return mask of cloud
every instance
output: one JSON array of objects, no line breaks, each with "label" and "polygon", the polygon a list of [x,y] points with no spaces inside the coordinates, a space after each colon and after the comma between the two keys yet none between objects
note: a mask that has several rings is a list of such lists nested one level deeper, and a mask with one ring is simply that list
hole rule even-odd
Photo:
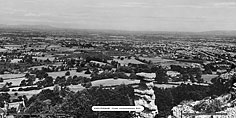
[{"label": "cloud", "polygon": [[218,3],[214,3],[213,5],[216,7],[236,7],[236,2],[222,2]]},{"label": "cloud", "polygon": [[140,7],[145,8],[152,7],[152,5],[144,3],[138,2],[126,2],[128,3],[124,3],[118,6],[125,7],[129,7],[142,8]]},{"label": "cloud", "polygon": [[28,13],[24,14],[24,16],[33,17],[40,17],[41,15],[40,14],[32,13]]},{"label": "cloud", "polygon": [[163,7],[177,8],[197,8],[201,9],[202,8],[209,8],[209,6],[203,5],[165,5],[167,6],[163,5]]},{"label": "cloud", "polygon": [[25,11],[24,16],[29,17],[44,17],[48,16],[53,17],[57,15],[50,13],[38,13],[30,12],[26,12]]},{"label": "cloud", "polygon": [[110,1],[112,2],[101,2],[95,3],[84,5],[85,7],[98,8],[146,8],[153,7],[153,5],[148,3],[142,2],[125,2],[127,1],[123,2],[116,2]]},{"label": "cloud", "polygon": [[159,7],[166,8],[164,7],[169,8],[191,8],[200,9],[204,8],[208,9],[215,8],[236,8],[236,2],[202,2],[204,3],[194,4],[196,3],[192,4],[194,3],[184,4],[186,3],[178,4],[179,3],[175,4],[167,4],[159,5]]},{"label": "cloud", "polygon": [[25,10],[12,8],[0,8],[0,13],[3,14],[9,15],[18,14],[26,12]]}]

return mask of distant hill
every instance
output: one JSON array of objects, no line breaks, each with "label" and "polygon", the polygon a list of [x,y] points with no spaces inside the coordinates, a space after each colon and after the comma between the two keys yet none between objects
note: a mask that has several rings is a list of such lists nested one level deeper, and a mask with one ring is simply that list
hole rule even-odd
[{"label": "distant hill", "polygon": [[236,36],[236,30],[228,30],[230,31],[222,30],[207,31],[201,32],[187,32],[163,31],[134,31],[116,30],[109,30],[91,29],[81,29],[63,28],[59,28],[48,25],[8,25],[0,24],[0,29],[7,29],[24,30],[42,31],[48,31],[73,32],[75,33],[76,32],[96,33],[104,33],[125,34],[132,34],[141,35],[145,34],[150,35],[219,35],[232,36]]},{"label": "distant hill", "polygon": [[228,31],[224,30],[217,30],[213,31],[209,31],[201,32],[202,34],[206,34],[219,35],[229,35],[236,36],[236,30],[232,30]]},{"label": "distant hill", "polygon": [[41,29],[39,30],[48,29],[58,29],[58,28],[47,25],[8,25],[0,24],[0,28],[5,29],[30,29],[28,30],[33,29]]}]

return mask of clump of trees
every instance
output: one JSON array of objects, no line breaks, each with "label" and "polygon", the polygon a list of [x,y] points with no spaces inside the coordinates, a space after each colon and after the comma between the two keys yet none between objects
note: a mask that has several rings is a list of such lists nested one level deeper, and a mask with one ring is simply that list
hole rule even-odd
[{"label": "clump of trees", "polygon": [[218,96],[224,94],[229,93],[232,89],[233,84],[236,82],[236,74],[234,74],[231,78],[227,79],[226,79],[219,77],[213,78],[211,81],[213,84],[210,85],[210,89],[211,87],[210,91],[211,95],[215,95]]},{"label": "clump of trees", "polygon": [[105,79],[116,78],[120,78],[127,79],[130,77],[128,76],[123,72],[105,72],[107,71],[103,72],[99,74],[97,74],[93,76],[90,77],[92,77],[91,80],[92,81]]},{"label": "clump of trees", "polygon": [[[72,116],[85,118],[106,117],[115,117],[125,118],[132,117],[132,113],[128,112],[95,112],[91,110],[92,106],[126,106],[133,105],[133,103],[129,100],[134,98],[133,93],[133,89],[131,86],[121,85],[116,87],[114,88],[116,89],[105,89],[101,86],[102,87],[91,87],[93,88],[83,90],[76,93],[70,92],[72,91],[61,89],[63,90],[57,91],[49,90],[45,90],[29,99],[29,101],[26,105],[27,107],[26,112],[29,113],[61,113],[68,114]],[[51,101],[51,103],[49,104],[45,104],[44,100],[45,101]],[[64,97],[61,96],[63,95]]]},{"label": "clump of trees", "polygon": [[95,61],[97,61],[107,63],[107,59],[108,60],[112,58],[107,55],[105,55],[101,53],[89,53],[85,55],[84,54],[86,62]]},{"label": "clump of trees", "polygon": [[205,86],[183,84],[175,88],[170,88],[166,89],[158,88],[155,87],[154,89],[156,98],[155,102],[158,107],[159,115],[159,116],[166,117],[171,114],[171,109],[175,106],[179,104],[183,101],[188,100],[186,101],[195,100],[200,100],[208,96],[209,96],[209,87],[205,87]]},{"label": "clump of trees", "polygon": [[156,74],[155,82],[156,81],[158,83],[167,83],[168,81],[168,77],[166,73],[167,71],[163,68],[160,66],[158,67],[153,67],[152,69]]},{"label": "clump of trees", "polygon": [[202,78],[201,78],[203,73],[200,68],[196,67],[195,68],[189,67],[184,68],[178,65],[171,65],[170,68],[171,66],[171,70],[179,72],[181,75],[181,77],[174,81],[186,81],[190,80],[192,82],[204,82]]},{"label": "clump of trees", "polygon": [[27,87],[25,88],[19,88],[18,91],[25,91],[38,90],[41,88],[37,87]]},{"label": "clump of trees", "polygon": [[[159,115],[165,117],[169,115],[170,115],[171,111],[170,111],[173,106],[176,106],[184,101],[192,101],[201,100],[207,97],[215,98],[215,97],[220,95],[229,93],[233,84],[236,80],[236,75],[233,75],[232,78],[228,79],[228,80],[218,77],[212,79],[212,85],[208,86],[195,85],[185,84],[181,84],[180,86],[173,88],[164,89],[158,88],[154,88],[155,93],[156,97],[156,103],[158,107],[159,113]],[[215,112],[223,110],[221,107],[222,103],[220,101],[216,100],[211,100],[213,101],[209,104],[208,102],[203,102],[195,106],[194,107],[195,110],[200,111],[209,112],[207,113]]]},{"label": "clump of trees", "polygon": [[10,94],[6,93],[0,93],[0,106],[1,108],[4,107],[4,101],[9,102],[10,102],[10,96],[11,98]]},{"label": "clump of trees", "polygon": [[0,89],[1,92],[6,92],[10,91],[9,87],[8,87],[5,85],[1,88]]}]

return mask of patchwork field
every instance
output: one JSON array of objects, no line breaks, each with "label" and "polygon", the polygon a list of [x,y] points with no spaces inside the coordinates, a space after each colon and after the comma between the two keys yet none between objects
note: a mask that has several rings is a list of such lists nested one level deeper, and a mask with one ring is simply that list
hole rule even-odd
[{"label": "patchwork field", "polygon": [[202,79],[208,83],[212,83],[211,80],[212,79],[218,76],[219,75],[213,74],[204,74],[203,76],[202,74]]},{"label": "patchwork field", "polygon": [[19,86],[21,82],[21,81],[25,79],[24,77],[20,78],[14,79],[3,80],[5,81],[0,84],[7,84],[5,83],[9,82],[7,83],[12,82],[12,86]]},{"label": "patchwork field", "polygon": [[[122,65],[128,65],[129,63],[136,64],[144,64],[144,63],[137,60],[133,58],[129,59],[125,58],[122,60],[115,58],[112,60],[116,61]],[[108,61],[109,63],[112,61]]]},{"label": "patchwork field", "polygon": [[0,52],[6,52],[8,50],[6,49],[0,48]]},{"label": "patchwork field", "polygon": [[[136,84],[140,82],[139,80],[135,80],[119,79],[103,79],[105,80],[100,80],[94,81],[92,82],[92,86],[101,86],[99,85],[107,86],[111,86],[124,84],[128,85],[129,84],[133,84],[137,83]],[[12,91],[12,89],[14,89],[18,90],[20,88],[25,88],[30,86],[26,86],[24,87],[18,87],[10,88],[10,91],[8,93],[11,95],[15,95],[13,94],[18,93],[18,95],[25,95],[29,98],[33,96],[34,94],[38,94],[39,93],[43,90],[45,89],[49,89],[53,90],[54,86],[44,88],[39,90],[23,91]],[[79,85],[71,85],[67,87],[71,88],[69,89],[75,92],[80,91],[86,88],[82,87],[80,83]],[[14,83],[15,85],[19,84],[20,81],[24,79],[23,78],[21,79],[16,79]],[[36,85],[31,86],[34,87],[36,87]],[[12,80],[11,82],[13,82]]]},{"label": "patchwork field", "polygon": [[160,57],[149,58],[147,57],[140,57],[140,59],[142,59],[143,61],[143,59],[148,61],[152,61],[154,63],[158,63],[171,62],[175,60],[163,59]]},{"label": "patchwork field", "polygon": [[0,78],[7,79],[15,78],[24,77],[26,75],[24,74],[2,74],[1,73]]},{"label": "patchwork field", "polygon": [[160,88],[165,88],[163,89],[167,88],[171,88],[179,86],[179,85],[165,84],[154,84],[155,87]]},{"label": "patchwork field", "polygon": [[55,57],[47,56],[45,57],[33,57],[33,59],[44,60],[50,59],[48,60],[52,61],[56,58]]},{"label": "patchwork field", "polygon": [[103,79],[105,80],[100,80],[94,81],[92,82],[92,86],[100,86],[101,85],[106,86],[110,86],[124,84],[128,85],[129,84],[140,83],[140,80],[135,80],[121,79]]}]

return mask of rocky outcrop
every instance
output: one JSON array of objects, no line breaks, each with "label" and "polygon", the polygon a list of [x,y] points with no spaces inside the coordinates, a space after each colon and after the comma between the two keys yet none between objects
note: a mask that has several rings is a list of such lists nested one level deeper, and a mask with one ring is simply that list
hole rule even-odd
[{"label": "rocky outcrop", "polygon": [[[183,114],[188,113],[194,113],[198,114],[199,113],[208,114],[209,112],[209,111],[213,110],[211,113],[225,113],[228,115],[212,115],[212,118],[236,118],[236,96],[234,92],[231,93],[227,94],[226,94],[213,99],[211,98],[210,97],[199,101],[189,102],[187,102],[181,105],[176,106],[172,108],[173,113],[173,117],[174,116],[178,118],[180,117],[185,118],[191,118],[190,116],[186,115]],[[202,118],[209,117],[209,115],[199,115],[194,118]],[[217,111],[214,112],[214,111],[215,110]]]},{"label": "rocky outcrop", "polygon": [[[158,109],[156,105],[155,104],[155,100],[156,96],[155,96],[153,88],[154,86],[153,82],[154,80],[150,78],[148,78],[146,73],[144,77],[143,74],[139,74],[145,78],[141,79],[143,80],[140,80],[140,83],[138,87],[134,89],[135,101],[134,99],[135,106],[142,106],[144,107],[144,111],[136,113],[136,118],[154,118],[158,113]],[[138,73],[137,75],[139,75]]]},{"label": "rocky outcrop", "polygon": [[[231,82],[232,86],[230,87],[232,87],[231,91],[227,94],[222,95],[215,98],[208,97],[202,100],[191,102],[190,101],[179,105],[172,108],[173,116],[177,117],[178,118],[191,118],[192,116],[185,115],[183,114],[189,113],[198,114],[200,113],[201,115],[198,115],[194,117],[197,118],[207,118],[211,116],[207,115],[203,115],[204,114],[208,114],[210,113],[212,115],[211,118],[236,118],[236,82],[235,77],[236,71],[235,69],[227,73],[223,74],[220,75],[221,78],[230,82]],[[219,115],[219,113],[224,113],[224,115]]]}]

